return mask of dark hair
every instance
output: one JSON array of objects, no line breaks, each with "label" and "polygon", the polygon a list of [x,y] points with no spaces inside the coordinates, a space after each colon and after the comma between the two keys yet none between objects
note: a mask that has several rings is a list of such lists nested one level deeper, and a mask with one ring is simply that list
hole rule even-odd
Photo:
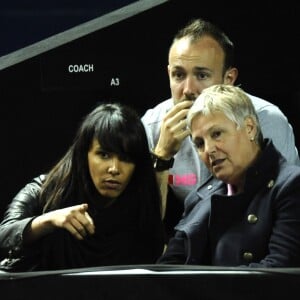
[{"label": "dark hair", "polygon": [[131,180],[124,193],[132,193],[132,197],[138,197],[143,200],[141,204],[145,215],[148,209],[155,207],[160,210],[160,195],[149,150],[147,138],[144,127],[137,113],[130,107],[117,103],[102,103],[84,118],[78,130],[73,143],[68,150],[62,159],[51,169],[43,186],[40,199],[46,211],[77,204],[87,201],[92,200],[95,195],[99,196],[91,179],[88,166],[87,154],[94,139],[97,138],[102,147],[107,151],[116,153],[121,157],[125,157],[135,163],[135,170]]},{"label": "dark hair", "polygon": [[178,31],[174,38],[173,43],[178,40],[185,37],[190,37],[192,42],[195,41],[204,36],[209,36],[218,42],[220,46],[224,52],[224,60],[223,73],[225,74],[226,70],[234,66],[234,44],[224,32],[219,28],[215,25],[205,20],[199,18],[197,19],[193,19],[188,22],[183,28]]}]

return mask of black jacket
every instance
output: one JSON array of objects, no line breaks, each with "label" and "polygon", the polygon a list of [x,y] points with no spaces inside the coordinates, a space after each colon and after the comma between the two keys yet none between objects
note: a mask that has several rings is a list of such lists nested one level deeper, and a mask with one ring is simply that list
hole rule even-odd
[{"label": "black jacket", "polygon": [[[18,259],[23,256],[27,260],[33,261],[35,270],[44,270],[116,265],[149,264],[154,263],[161,254],[163,249],[163,232],[158,223],[162,221],[158,210],[156,216],[152,215],[149,219],[153,225],[151,234],[144,234],[144,228],[140,228],[140,204],[143,199],[122,194],[113,204],[105,208],[94,207],[89,213],[93,219],[96,230],[92,236],[88,236],[83,240],[77,240],[67,230],[58,228],[32,244],[26,246],[23,241],[23,233],[25,229],[35,217],[42,214],[42,206],[39,201],[41,186],[45,176],[41,175],[25,186],[14,198],[8,208],[0,225],[0,249],[3,256]],[[93,205],[89,203],[89,209]]]},{"label": "black jacket", "polygon": [[273,267],[300,267],[300,167],[286,164],[288,163],[275,148],[270,140],[268,141],[259,159],[247,172],[244,192],[233,196],[227,196],[227,189],[224,183],[212,177],[198,189],[190,193],[185,202],[185,209],[184,216],[176,227],[176,233],[174,238],[170,240],[166,252],[158,261],[159,263],[205,265],[226,266]]}]

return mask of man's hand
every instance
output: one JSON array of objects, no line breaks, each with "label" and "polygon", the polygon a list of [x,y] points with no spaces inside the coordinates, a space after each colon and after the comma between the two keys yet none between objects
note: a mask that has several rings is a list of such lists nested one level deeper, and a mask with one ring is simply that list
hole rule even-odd
[{"label": "man's hand", "polygon": [[174,156],[177,153],[181,146],[182,142],[190,133],[189,129],[187,127],[187,123],[186,119],[189,109],[192,105],[194,101],[186,101],[181,102],[177,104],[168,112],[164,118],[161,126],[160,135],[158,142],[154,150],[155,154],[167,160]]}]

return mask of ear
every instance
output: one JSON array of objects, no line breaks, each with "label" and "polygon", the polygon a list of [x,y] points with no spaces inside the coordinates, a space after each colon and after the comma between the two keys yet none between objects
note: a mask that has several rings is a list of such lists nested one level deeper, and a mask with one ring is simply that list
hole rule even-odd
[{"label": "ear", "polygon": [[168,65],[167,68],[168,75],[170,78],[170,65]]},{"label": "ear", "polygon": [[245,126],[245,128],[246,132],[249,137],[249,140],[253,140],[255,137],[257,133],[257,127],[255,122],[252,117],[247,117],[244,122]]},{"label": "ear", "polygon": [[225,73],[224,79],[224,83],[227,84],[234,85],[235,82],[238,76],[238,69],[236,68],[232,68],[228,69]]}]

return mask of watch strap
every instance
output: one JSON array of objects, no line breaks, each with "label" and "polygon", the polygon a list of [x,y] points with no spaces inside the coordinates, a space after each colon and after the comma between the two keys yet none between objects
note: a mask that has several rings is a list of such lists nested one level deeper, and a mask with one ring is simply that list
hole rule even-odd
[{"label": "watch strap", "polygon": [[164,159],[158,156],[152,152],[151,153],[151,154],[153,162],[154,169],[157,171],[165,171],[173,167],[174,162],[174,158],[172,157],[171,159],[167,160]]}]

